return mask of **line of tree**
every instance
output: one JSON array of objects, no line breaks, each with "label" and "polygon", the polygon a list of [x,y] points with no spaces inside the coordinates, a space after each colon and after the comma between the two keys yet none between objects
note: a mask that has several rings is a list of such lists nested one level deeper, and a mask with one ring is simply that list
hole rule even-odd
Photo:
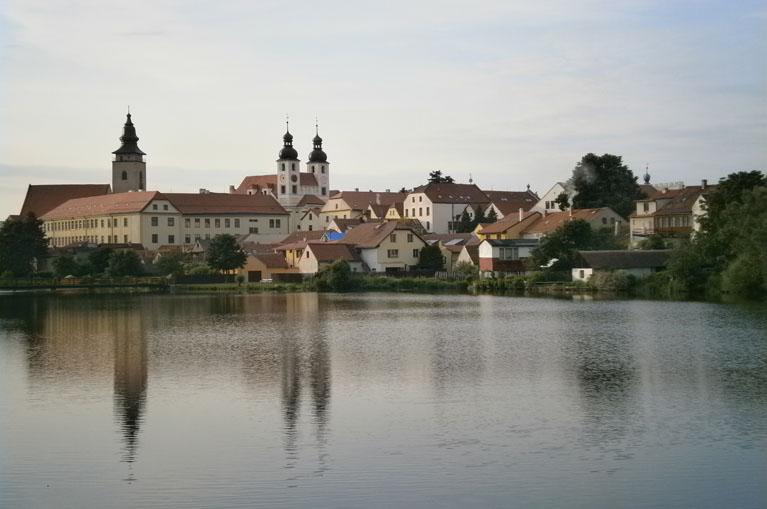
[{"label": "line of tree", "polygon": [[440,184],[441,183],[454,183],[454,179],[450,176],[443,174],[441,170],[435,170],[429,173],[428,183]]}]

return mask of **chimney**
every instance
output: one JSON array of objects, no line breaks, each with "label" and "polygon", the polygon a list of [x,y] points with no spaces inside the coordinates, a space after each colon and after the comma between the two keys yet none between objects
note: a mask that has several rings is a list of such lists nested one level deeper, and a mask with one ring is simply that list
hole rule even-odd
[{"label": "chimney", "polygon": [[519,221],[522,221],[523,217],[523,209],[524,208],[520,207],[518,213]]},{"label": "chimney", "polygon": [[707,187],[707,179],[702,179],[701,183],[701,187],[702,189],[706,189]]},{"label": "chimney", "polygon": [[390,189],[385,189],[385,192],[389,193],[390,191],[391,193]]},{"label": "chimney", "polygon": [[617,220],[614,224],[614,236],[616,236],[616,238],[619,234],[619,228],[620,222],[618,221]]},{"label": "chimney", "polygon": [[379,205],[381,204],[380,195],[380,193],[376,193],[376,204]]},{"label": "chimney", "polygon": [[235,192],[235,187],[232,185],[230,185],[229,188],[229,193],[231,194]]},{"label": "chimney", "polygon": [[359,192],[359,188],[355,188],[355,190],[354,188],[355,192]]}]

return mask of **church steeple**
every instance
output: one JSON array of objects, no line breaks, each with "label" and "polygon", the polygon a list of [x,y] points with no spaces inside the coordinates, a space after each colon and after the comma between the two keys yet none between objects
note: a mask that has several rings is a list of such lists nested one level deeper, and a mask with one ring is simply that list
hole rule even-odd
[{"label": "church steeple", "polygon": [[289,130],[289,122],[290,121],[286,120],[286,132],[283,138],[283,147],[279,153],[279,160],[285,160],[298,161],[298,154],[293,145],[293,136]]},{"label": "church steeple", "polygon": [[318,133],[318,124],[319,123],[315,122],[315,136],[313,139],[313,151],[310,153],[308,161],[310,163],[327,163],[327,157],[326,153],[322,150],[322,144],[323,140]]},{"label": "church steeple", "polygon": [[141,151],[137,145],[139,139],[136,133],[136,130],[132,122],[130,113],[128,111],[125,125],[124,123],[123,135],[119,138],[122,144],[121,147],[114,151],[113,154],[124,154],[147,155],[142,151]]}]

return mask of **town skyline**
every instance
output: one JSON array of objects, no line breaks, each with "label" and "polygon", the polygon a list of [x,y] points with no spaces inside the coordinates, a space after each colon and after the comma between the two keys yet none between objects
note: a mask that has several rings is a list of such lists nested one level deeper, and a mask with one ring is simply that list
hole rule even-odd
[{"label": "town skyline", "polygon": [[767,163],[767,109],[762,92],[767,86],[767,43],[762,35],[766,11],[762,2],[689,4],[660,2],[584,3],[550,2],[532,6],[521,3],[371,4],[353,11],[334,1],[317,8],[295,3],[290,11],[304,27],[283,36],[283,9],[240,2],[216,8],[204,3],[184,8],[177,2],[89,5],[76,2],[65,9],[36,1],[9,4],[0,17],[1,65],[5,69],[0,114],[0,215],[17,213],[27,184],[102,182],[107,174],[128,104],[133,112],[152,173],[149,189],[187,193],[202,188],[223,192],[246,175],[271,171],[287,113],[301,160],[309,153],[316,115],[334,171],[333,189],[382,189],[422,184],[430,170],[438,169],[465,183],[469,177],[486,189],[524,189],[527,184],[540,193],[567,176],[586,152],[620,154],[637,176],[649,165],[654,181],[716,179],[736,170],[763,169]]}]

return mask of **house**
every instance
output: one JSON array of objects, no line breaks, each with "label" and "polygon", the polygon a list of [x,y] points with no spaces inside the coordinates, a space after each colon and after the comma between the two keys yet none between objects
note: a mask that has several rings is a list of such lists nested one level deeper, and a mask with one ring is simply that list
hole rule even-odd
[{"label": "house", "polygon": [[524,230],[543,216],[540,212],[525,212],[521,209],[515,214],[508,214],[497,222],[477,228],[476,233],[477,237],[481,239],[509,239],[520,238]]},{"label": "house", "polygon": [[297,267],[305,249],[309,242],[315,242],[322,241],[327,231],[325,230],[315,230],[313,231],[297,231],[290,234],[281,241],[275,249],[275,252],[282,253],[289,267]]},{"label": "house", "polygon": [[349,219],[365,217],[368,212],[370,204],[383,205],[390,205],[396,202],[404,201],[405,193],[394,193],[389,191],[383,192],[371,191],[361,192],[357,189],[354,191],[343,191],[330,196],[327,202],[321,209],[321,220],[325,225],[329,224],[331,220],[336,218],[345,219]]},{"label": "house", "polygon": [[335,262],[343,260],[347,262],[353,272],[363,272],[363,264],[360,256],[354,248],[354,246],[342,243],[328,242],[309,242],[304,250],[302,255],[297,264],[298,271],[302,274],[307,275],[313,275]]},{"label": "house", "polygon": [[475,245],[479,245],[479,239],[471,233],[456,233],[452,234],[425,234],[421,237],[430,245],[438,245],[442,254],[445,268],[448,273],[452,273],[455,266],[458,262],[459,257],[464,248],[468,244]]},{"label": "house", "polygon": [[651,186],[641,186],[647,198],[635,201],[635,210],[630,217],[630,246],[635,248],[641,241],[656,233],[673,242],[677,242],[681,239],[688,238],[700,229],[700,217],[706,214],[703,205],[705,201],[705,195],[717,187],[708,185],[707,180],[703,180],[700,186],[681,186],[674,188],[664,186],[659,189]]},{"label": "house", "polygon": [[477,241],[463,246],[456,260],[456,265],[462,263],[466,263],[471,265],[478,266],[479,264],[479,244],[482,241],[478,239]]},{"label": "house", "polygon": [[537,245],[537,241],[529,239],[486,239],[479,242],[478,251],[479,270],[483,277],[492,277],[508,273],[520,274],[526,272],[525,260],[530,258],[532,251]]},{"label": "house", "polygon": [[420,250],[427,244],[414,228],[397,221],[363,223],[349,230],[340,242],[355,247],[367,269],[373,272],[395,272],[411,270],[416,266],[419,260]]},{"label": "house", "polygon": [[285,257],[279,253],[273,253],[254,252],[248,253],[245,264],[242,268],[237,270],[239,275],[245,276],[247,282],[252,283],[259,282],[263,280],[284,281],[294,280],[296,277],[301,278],[299,271],[295,268],[291,268],[287,263]]},{"label": "house", "polygon": [[568,199],[568,203],[572,206],[573,199],[577,193],[572,183],[568,181],[569,182],[557,182],[543,195],[531,209],[538,212],[560,212],[561,210],[559,206],[556,202],[557,198],[563,193],[567,195]]},{"label": "house", "polygon": [[604,250],[600,251],[577,251],[581,262],[577,267],[572,269],[572,280],[586,282],[595,274],[621,270],[638,277],[645,277],[666,267],[671,251],[669,250]]},{"label": "house", "polygon": [[416,188],[406,196],[403,207],[404,217],[419,220],[427,232],[438,233],[448,233],[456,231],[462,214],[468,208],[473,212],[480,207],[484,209],[490,204],[490,200],[485,193],[473,184],[441,183],[430,183]]},{"label": "house", "polygon": [[348,230],[357,226],[363,223],[363,217],[356,217],[358,218],[346,219],[336,218],[331,220],[326,229],[344,233]]},{"label": "house", "polygon": [[536,220],[520,231],[521,238],[530,239],[539,239],[547,235],[569,221],[576,220],[582,220],[587,222],[595,229],[608,227],[614,229],[621,224],[625,223],[625,219],[608,207],[601,208],[581,209],[570,209],[563,211],[552,213],[538,213]]},{"label": "house", "polygon": [[489,205],[484,211],[486,218],[491,209],[495,211],[497,218],[501,219],[510,214],[517,214],[521,209],[524,213],[530,210],[538,203],[539,198],[535,193],[529,190],[529,185],[527,191],[484,191],[490,201]]},{"label": "house", "polygon": [[155,191],[133,191],[70,199],[41,216],[44,230],[52,246],[59,247],[75,242],[89,242],[101,244],[132,243],[141,244],[151,251],[163,245],[191,245],[195,240],[210,239],[220,234],[239,236],[250,233],[260,235],[264,242],[282,238],[288,231],[288,212],[270,195],[244,195],[217,193],[162,193]]}]

